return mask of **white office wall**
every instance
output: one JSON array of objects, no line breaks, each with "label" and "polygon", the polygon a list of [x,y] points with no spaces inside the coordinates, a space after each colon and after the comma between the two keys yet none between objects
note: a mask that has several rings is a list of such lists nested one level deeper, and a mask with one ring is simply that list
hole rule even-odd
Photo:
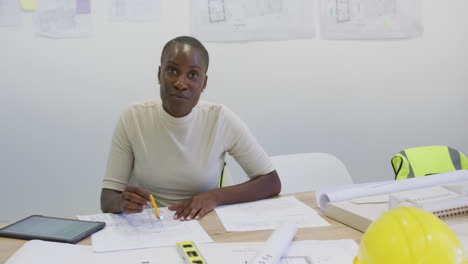
[{"label": "white office wall", "polygon": [[[391,179],[394,175],[390,165],[390,158],[402,149],[422,145],[448,145],[468,153],[467,91],[468,77],[468,16],[468,2],[461,0],[443,1],[425,0],[423,8],[424,36],[418,39],[387,41],[327,41],[322,39],[264,42],[228,43],[205,43],[211,54],[208,87],[202,99],[226,104],[244,120],[270,155],[306,152],[329,152],[343,161],[356,182]],[[58,216],[99,213],[99,194],[112,132],[119,114],[126,105],[158,96],[156,73],[162,46],[172,37],[189,33],[189,0],[164,0],[164,22],[144,23],[110,23],[107,18],[106,1],[93,1],[94,38],[56,40],[37,37],[33,34],[32,13],[25,13],[23,26],[18,28],[0,28],[0,121],[0,165],[1,171],[0,222],[12,221],[33,213]],[[237,183],[246,179],[230,159],[230,166]]]}]

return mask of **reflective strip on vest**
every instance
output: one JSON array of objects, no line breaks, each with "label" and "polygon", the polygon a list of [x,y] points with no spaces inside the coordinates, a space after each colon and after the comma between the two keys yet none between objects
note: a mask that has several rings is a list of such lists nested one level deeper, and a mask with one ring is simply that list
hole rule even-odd
[{"label": "reflective strip on vest", "polygon": [[462,169],[460,155],[459,151],[456,150],[449,147],[448,148],[449,152],[453,165],[456,170],[460,170]]},{"label": "reflective strip on vest", "polygon": [[411,165],[411,161],[410,163],[409,160],[405,152],[406,151],[401,151],[400,154],[405,157],[406,160],[408,160],[409,173],[406,178],[414,178],[415,176]]}]

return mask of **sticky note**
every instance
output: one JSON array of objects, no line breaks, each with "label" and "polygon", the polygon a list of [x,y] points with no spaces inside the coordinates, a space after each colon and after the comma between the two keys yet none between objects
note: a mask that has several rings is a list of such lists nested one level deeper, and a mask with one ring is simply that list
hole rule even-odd
[{"label": "sticky note", "polygon": [[36,10],[36,0],[20,0],[20,5],[22,10],[27,11],[32,11]]},{"label": "sticky note", "polygon": [[92,11],[91,10],[90,0],[76,0],[76,14],[88,14]]}]

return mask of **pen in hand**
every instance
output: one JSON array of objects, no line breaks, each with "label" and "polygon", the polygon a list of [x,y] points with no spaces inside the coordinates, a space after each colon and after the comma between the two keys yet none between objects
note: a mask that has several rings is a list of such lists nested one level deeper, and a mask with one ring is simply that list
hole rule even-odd
[{"label": "pen in hand", "polygon": [[153,207],[156,215],[156,218],[160,221],[161,221],[159,212],[153,196],[151,193],[149,196]]}]

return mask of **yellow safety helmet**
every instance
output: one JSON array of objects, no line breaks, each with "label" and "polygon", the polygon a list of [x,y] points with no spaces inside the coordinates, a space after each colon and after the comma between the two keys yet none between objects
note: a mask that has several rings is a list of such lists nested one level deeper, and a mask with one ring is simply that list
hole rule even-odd
[{"label": "yellow safety helmet", "polygon": [[360,244],[358,255],[354,260],[354,264],[464,264],[468,264],[463,249],[455,235],[446,224],[434,215],[414,207],[399,207],[385,213],[373,223],[369,227],[364,234]]}]

